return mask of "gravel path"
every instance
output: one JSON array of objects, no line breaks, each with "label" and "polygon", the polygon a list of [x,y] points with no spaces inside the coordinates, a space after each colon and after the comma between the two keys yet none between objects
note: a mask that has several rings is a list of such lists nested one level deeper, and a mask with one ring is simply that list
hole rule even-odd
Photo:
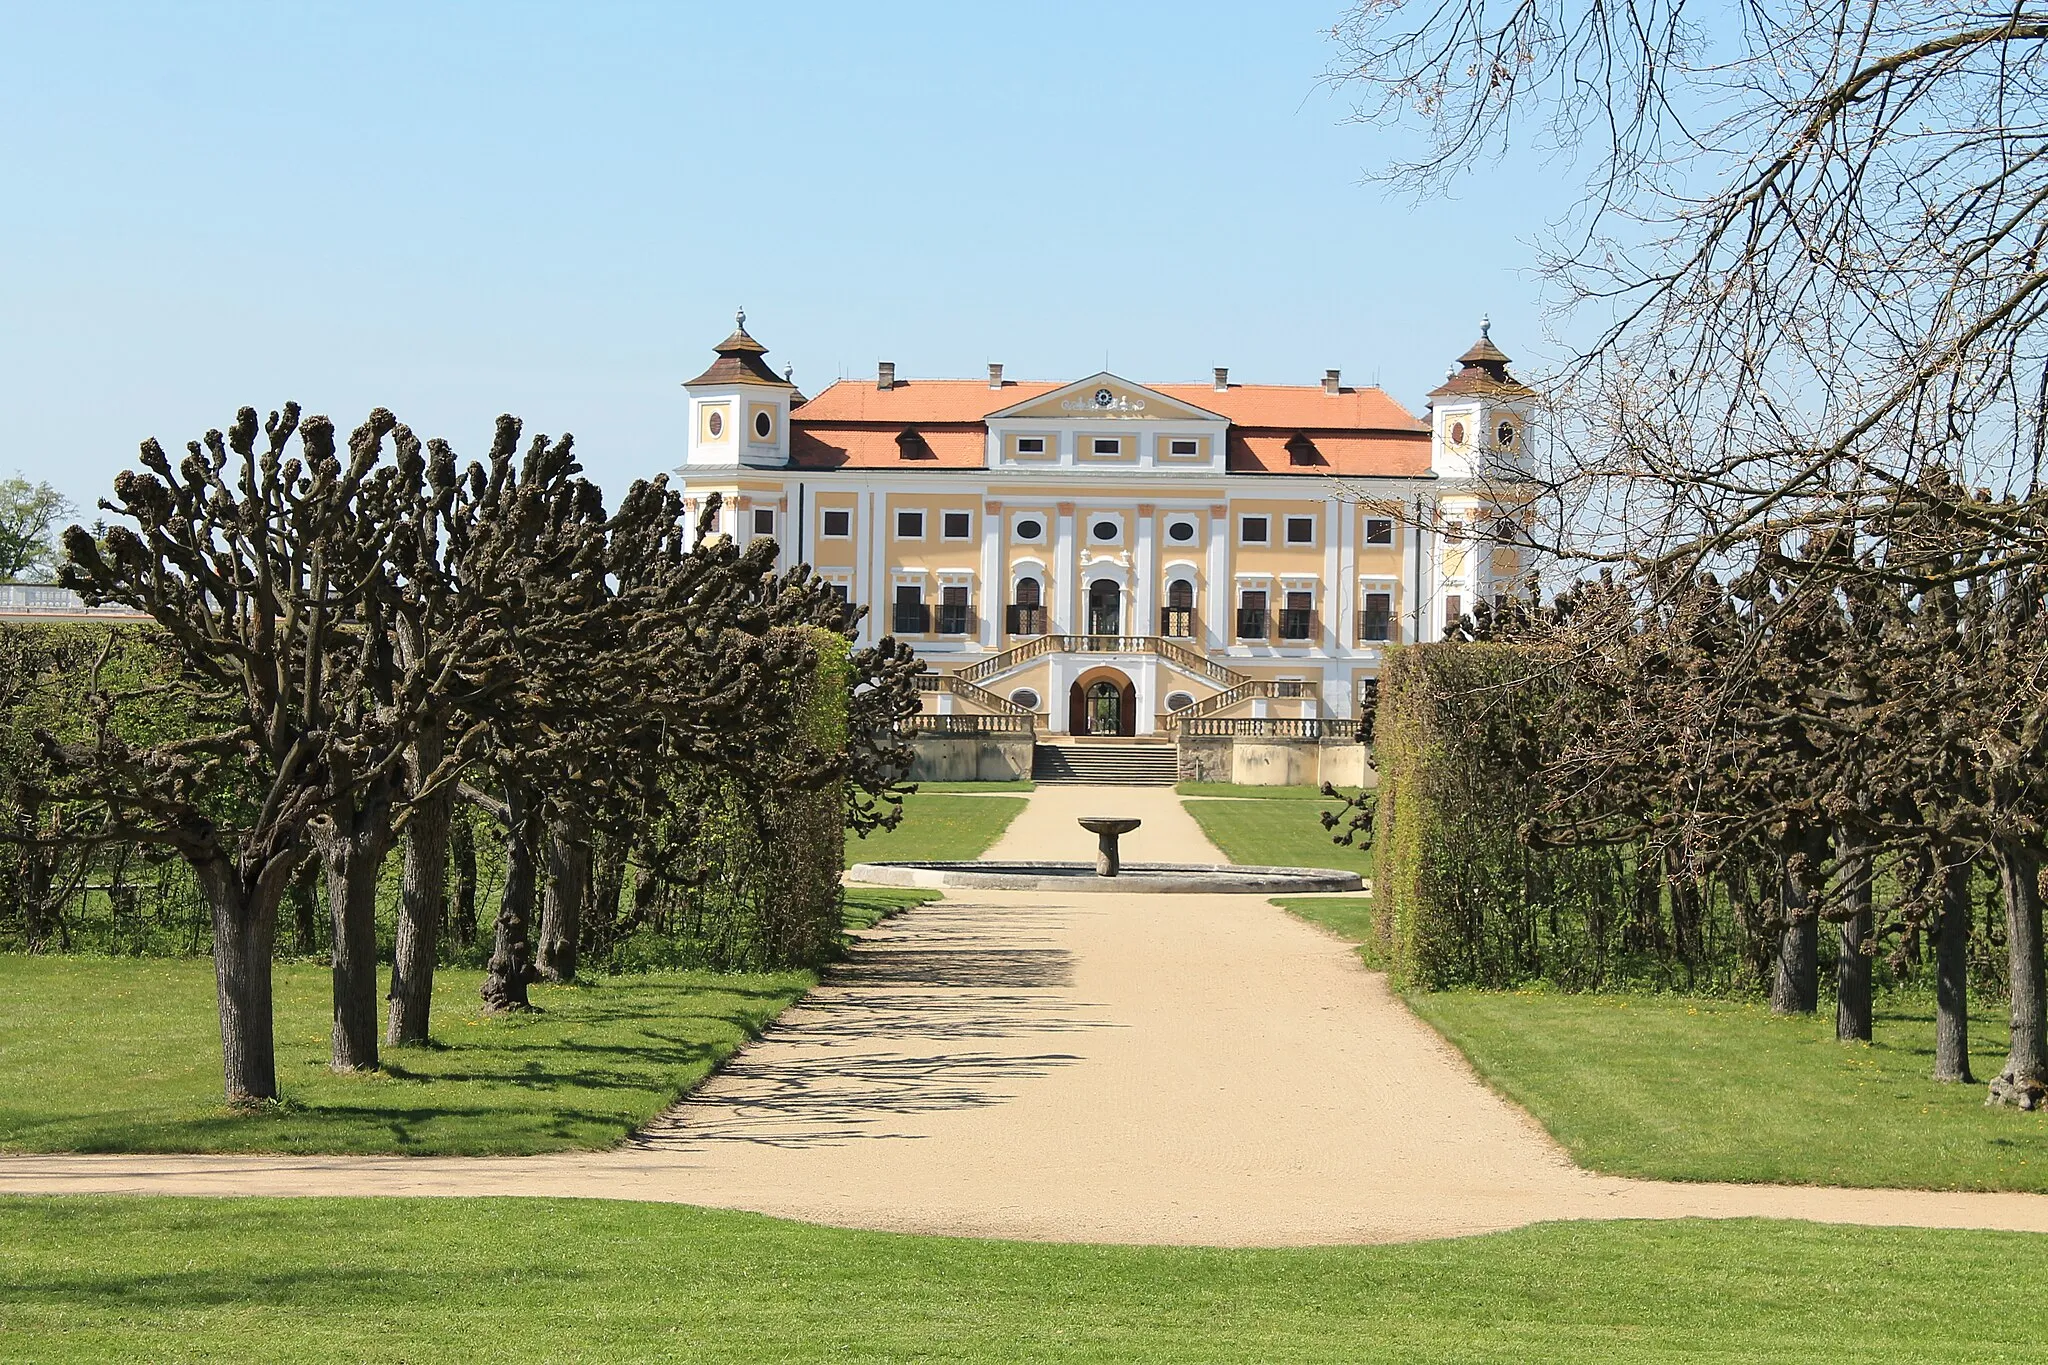
[{"label": "gravel path", "polygon": [[[877,928],[845,967],[717,1076],[633,1142],[612,1151],[517,1159],[0,1155],[0,1192],[113,1191],[224,1195],[555,1195],[661,1200],[743,1209],[831,1224],[934,1233],[1104,1242],[1287,1245],[1391,1241],[1479,1233],[1546,1219],[1771,1216],[1845,1222],[2048,1230],[2048,1197],[1657,1183],[1584,1174],[1526,1115],[1478,1084],[1461,1058],[1406,1010],[1343,944],[1254,897],[959,892]],[[1130,813],[1147,822],[1125,842],[1131,860],[1223,861],[1166,791],[1041,787],[991,857],[1092,857],[1092,838],[1072,825],[1076,814]]]}]

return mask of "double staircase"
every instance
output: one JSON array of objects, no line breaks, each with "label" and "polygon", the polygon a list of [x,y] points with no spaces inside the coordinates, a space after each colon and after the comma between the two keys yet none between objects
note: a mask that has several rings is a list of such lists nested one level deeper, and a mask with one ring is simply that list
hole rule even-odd
[{"label": "double staircase", "polygon": [[1163,713],[1162,719],[1169,729],[1178,721],[1212,716],[1247,699],[1274,696],[1274,684],[1268,680],[1251,678],[1171,638],[1160,636],[1054,634],[1035,637],[953,673],[942,675],[948,682],[931,686],[932,691],[942,687],[999,713],[1018,709],[981,685],[1049,653],[1148,653],[1192,676],[1202,677],[1221,690],[1180,710]]},{"label": "double staircase", "polygon": [[1106,743],[1042,744],[1034,745],[1032,777],[1035,781],[1048,784],[1069,784],[1171,786],[1178,780],[1178,748],[1172,744]]}]

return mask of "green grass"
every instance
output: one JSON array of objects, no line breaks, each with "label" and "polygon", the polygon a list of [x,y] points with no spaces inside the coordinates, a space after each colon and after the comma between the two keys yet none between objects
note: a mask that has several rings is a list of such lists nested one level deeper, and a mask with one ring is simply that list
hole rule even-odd
[{"label": "green grass", "polygon": [[1773,1222],[1557,1224],[1474,1238],[1397,1246],[1270,1251],[1030,1244],[854,1232],[684,1207],[594,1201],[154,1199],[0,1199],[0,1358],[44,1360],[533,1360],[1307,1362],[1753,1361],[1768,1362],[2018,1361],[2048,1359],[2048,1344],[2032,1326],[2048,1282],[2042,1239],[2024,1234],[1835,1227]]},{"label": "green grass", "polygon": [[341,1077],[328,1070],[331,976],[322,965],[280,963],[275,972],[279,1106],[259,1114],[236,1114],[223,1105],[212,966],[208,959],[149,960],[16,956],[0,960],[0,1151],[242,1151],[437,1154],[521,1154],[610,1145],[652,1117],[808,989],[815,977],[799,972],[750,976],[681,973],[601,978],[585,986],[532,988],[538,1014],[491,1018],[480,1010],[478,971],[443,970],[437,980],[430,1047],[385,1050],[383,1072]]},{"label": "green grass", "polygon": [[[1186,801],[1183,806],[1231,861],[1242,864],[1316,867],[1372,874],[1370,853],[1358,848],[1335,845],[1317,818],[1320,809],[1337,807],[1334,801],[1323,807],[1305,800],[1285,796],[1269,799]],[[1292,790],[1245,788],[1246,792]]]},{"label": "green grass", "polygon": [[[1986,1109],[1984,1087],[1931,1082],[1932,1011],[1910,996],[1879,1001],[1872,1045],[1837,1044],[1831,1009],[1807,1018],[1773,1016],[1763,1004],[1670,997],[1452,992],[1409,996],[1412,1007],[1463,1051],[1492,1085],[1530,1110],[1581,1164],[1603,1172],[1664,1178],[1949,1189],[2048,1191],[2048,1114]],[[1985,1013],[1972,1019],[1973,1067],[1980,1078],[1997,1074],[2007,1037],[2002,1019]]]},{"label": "green grass", "polygon": [[1376,951],[1372,925],[1373,901],[1363,896],[1277,897],[1273,903],[1298,917],[1325,928],[1356,945],[1357,952],[1369,968],[1384,969]]},{"label": "green grass", "polygon": [[848,929],[857,930],[869,928],[916,905],[939,899],[942,894],[936,890],[898,889],[848,885],[843,892],[843,922]]},{"label": "green grass", "polygon": [[895,830],[860,838],[849,832],[846,838],[846,862],[946,860],[973,860],[992,846],[1025,805],[1023,797],[987,796],[919,792],[905,798],[903,820]]},{"label": "green grass", "polygon": [[1322,800],[1320,789],[1315,785],[1280,786],[1241,785],[1229,783],[1184,781],[1176,784],[1175,793],[1185,796],[1229,797],[1257,799]]}]

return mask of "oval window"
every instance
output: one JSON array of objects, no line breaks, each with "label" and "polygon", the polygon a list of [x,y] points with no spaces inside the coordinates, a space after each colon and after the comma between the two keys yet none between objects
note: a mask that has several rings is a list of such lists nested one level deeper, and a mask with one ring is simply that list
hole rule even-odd
[{"label": "oval window", "polygon": [[1166,698],[1166,704],[1168,711],[1178,711],[1193,705],[1195,700],[1192,695],[1183,691],[1177,691],[1168,694]]},{"label": "oval window", "polygon": [[1465,439],[1465,428],[1463,422],[1453,422],[1449,429],[1449,438],[1452,444],[1462,444]]},{"label": "oval window", "polygon": [[1042,525],[1037,519],[1026,518],[1016,523],[1016,533],[1019,540],[1026,541],[1035,541],[1039,539],[1044,531]]},{"label": "oval window", "polygon": [[1512,423],[1503,422],[1498,426],[1497,435],[1498,444],[1504,448],[1513,446],[1516,433]]},{"label": "oval window", "polygon": [[770,437],[773,429],[772,417],[768,412],[763,411],[756,414],[754,421],[754,429],[757,437],[764,440]]},{"label": "oval window", "polygon": [[1118,537],[1120,528],[1116,522],[1106,520],[1102,520],[1093,524],[1091,531],[1095,540],[1102,542],[1108,542],[1115,541]]},{"label": "oval window", "polygon": [[1168,536],[1170,540],[1181,543],[1191,542],[1196,536],[1196,528],[1194,523],[1187,521],[1177,521],[1169,524],[1168,531]]},{"label": "oval window", "polygon": [[1037,693],[1029,687],[1015,689],[1009,696],[1009,700],[1014,704],[1028,710],[1036,710],[1041,702]]},{"label": "oval window", "polygon": [[713,439],[722,436],[723,426],[723,417],[721,412],[714,410],[708,416],[706,426],[709,434]]}]

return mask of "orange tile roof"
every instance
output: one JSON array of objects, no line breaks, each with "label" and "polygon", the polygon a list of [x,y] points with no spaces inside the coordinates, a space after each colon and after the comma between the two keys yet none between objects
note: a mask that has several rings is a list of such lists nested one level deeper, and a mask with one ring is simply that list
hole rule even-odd
[{"label": "orange tile roof", "polygon": [[[814,469],[858,468],[943,469],[979,469],[985,466],[986,435],[980,426],[949,426],[791,422],[791,466]],[[928,454],[906,459],[901,434],[914,429]]]},{"label": "orange tile roof", "polygon": [[1302,475],[1425,476],[1431,468],[1432,448],[1427,433],[1306,432],[1320,463],[1296,465],[1288,449],[1296,433],[1259,433],[1233,429],[1226,444],[1226,470],[1233,473],[1273,473]]},{"label": "orange tile roof", "polygon": [[1049,382],[1005,382],[1001,389],[990,388],[985,380],[898,380],[890,390],[879,389],[873,380],[841,380],[833,383],[792,414],[795,421],[928,423],[981,422],[989,413],[1057,389],[1063,385]]},{"label": "orange tile roof", "polygon": [[[1403,476],[1427,474],[1431,461],[1429,428],[1377,387],[1343,388],[1331,395],[1320,386],[1232,385],[1226,390],[1196,384],[1146,386],[1167,397],[1220,415],[1231,423],[1226,462],[1228,472]],[[1063,383],[1007,381],[997,390],[982,380],[900,380],[887,391],[866,380],[839,380],[792,412],[792,465],[805,468],[980,468],[985,462],[986,415],[1064,387]],[[929,458],[905,459],[897,437],[913,428],[932,452]],[[1320,462],[1298,465],[1289,458],[1288,441],[1304,434],[1313,445]]]},{"label": "orange tile roof", "polygon": [[[1206,384],[1144,386],[1174,399],[1219,414],[1237,425],[1299,428],[1428,431],[1426,427],[1381,389],[1345,387],[1332,396],[1320,386],[1232,385],[1222,392]],[[1061,383],[1005,381],[1000,389],[990,388],[984,380],[899,380],[892,389],[882,390],[869,380],[838,380],[797,410],[796,419],[805,422],[981,422],[989,414],[1063,387]]]}]

